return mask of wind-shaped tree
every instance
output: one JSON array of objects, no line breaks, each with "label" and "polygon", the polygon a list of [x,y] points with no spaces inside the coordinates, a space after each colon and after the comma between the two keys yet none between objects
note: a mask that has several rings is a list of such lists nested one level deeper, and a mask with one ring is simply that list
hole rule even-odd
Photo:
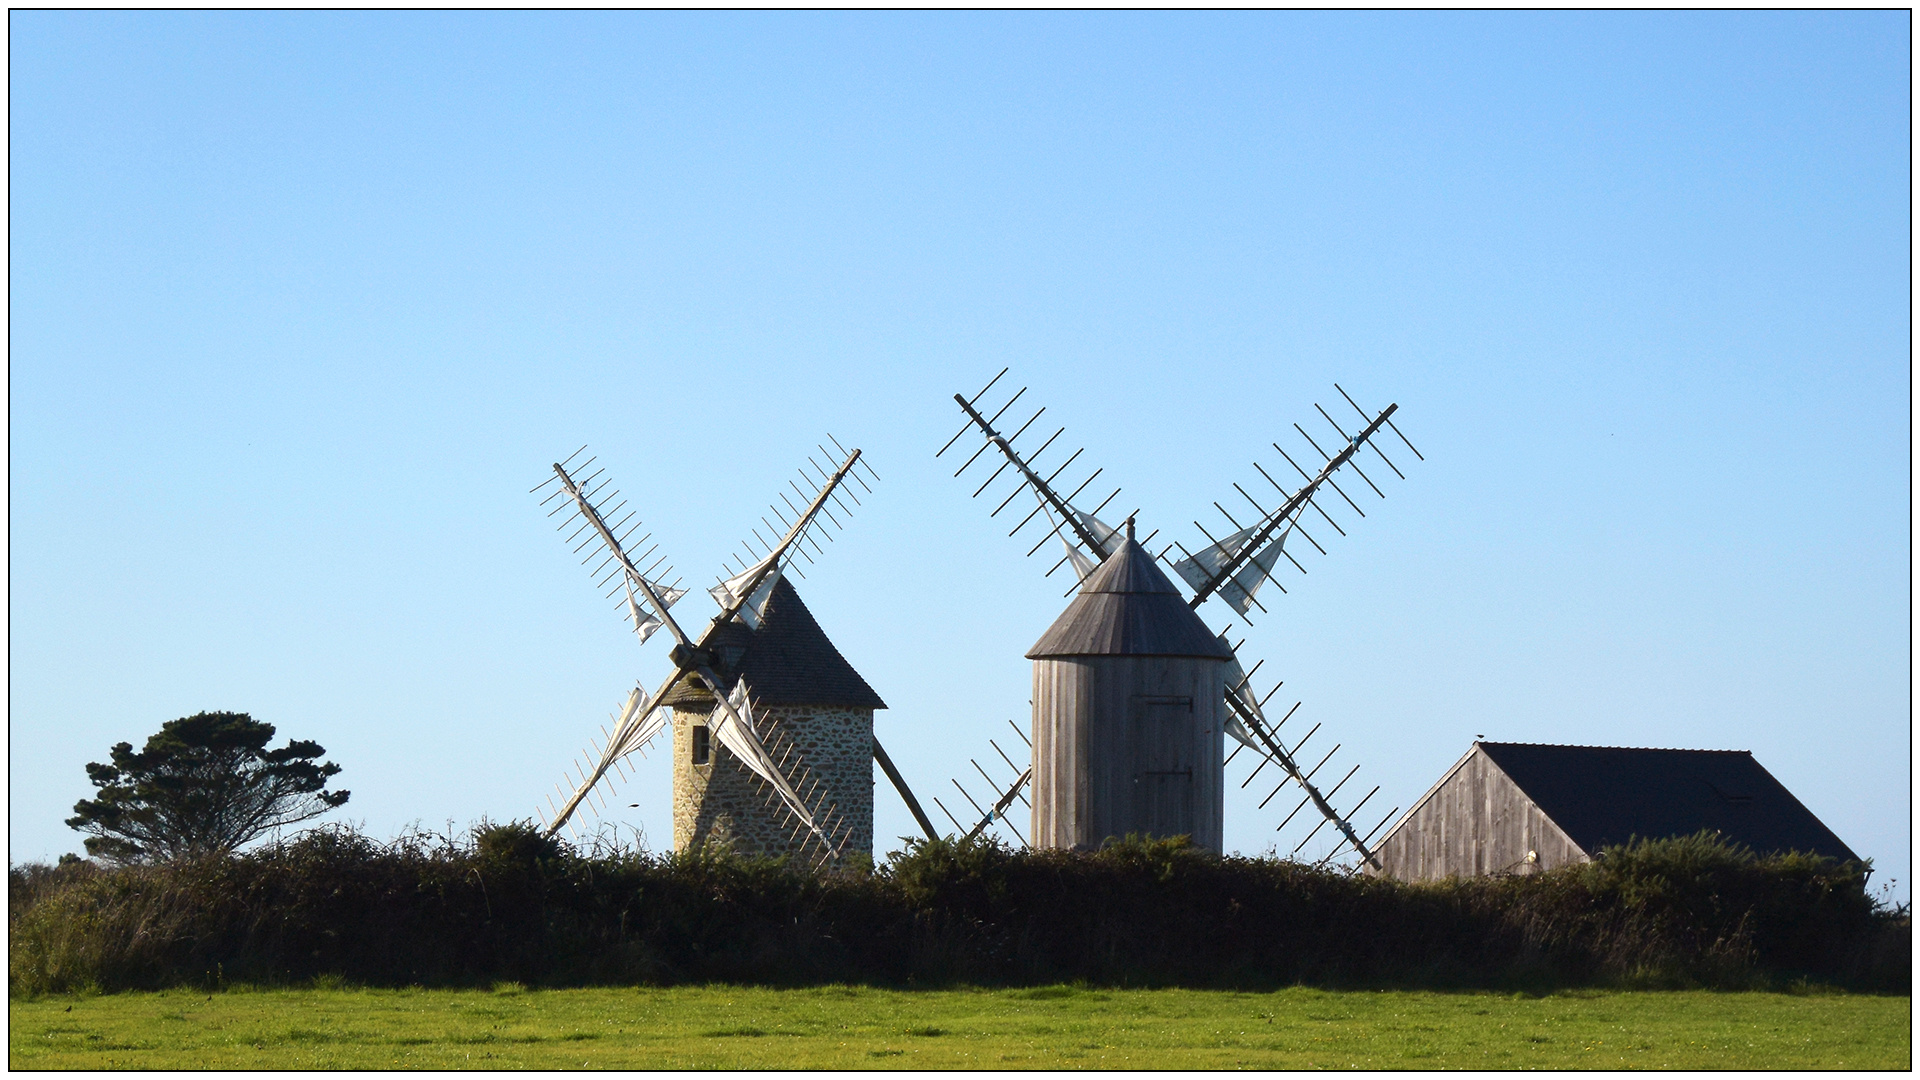
[{"label": "wind-shaped tree", "polygon": [[276,728],[242,713],[204,712],[165,723],[137,754],[126,741],[111,748],[111,764],[88,763],[87,771],[98,797],[78,802],[68,825],[89,835],[85,842],[89,854],[118,861],[135,861],[230,852],[274,828],[309,820],[348,802],[349,791],[326,792],[327,781],[341,770],[337,764],[318,761],[325,749],[313,741],[291,740],[281,749],[267,750]]}]

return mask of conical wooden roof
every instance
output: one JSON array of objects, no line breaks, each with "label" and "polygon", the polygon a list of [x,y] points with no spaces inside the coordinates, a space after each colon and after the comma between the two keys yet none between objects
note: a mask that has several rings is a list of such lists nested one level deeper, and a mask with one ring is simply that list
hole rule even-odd
[{"label": "conical wooden roof", "polygon": [[1030,659],[1075,656],[1172,656],[1227,660],[1234,655],[1195,614],[1151,556],[1129,535],[1121,548],[1088,576],[1071,604],[1026,655]]},{"label": "conical wooden roof", "polygon": [[[836,706],[846,708],[885,709],[887,705],[832,644],[788,580],[783,576],[772,590],[758,629],[751,629],[736,619],[708,631],[699,644],[715,653],[715,674],[723,681],[722,692],[729,692],[736,681],[744,677],[756,704]],[[712,707],[711,694],[690,684],[694,677],[688,676],[664,697],[663,704]]]}]

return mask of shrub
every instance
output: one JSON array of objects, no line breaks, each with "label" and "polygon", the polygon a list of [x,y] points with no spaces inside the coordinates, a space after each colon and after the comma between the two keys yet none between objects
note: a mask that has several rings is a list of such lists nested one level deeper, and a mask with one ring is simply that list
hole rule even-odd
[{"label": "shrub", "polygon": [[611,846],[580,849],[545,839],[527,823],[482,824],[466,840],[414,833],[383,844],[347,828],[325,828],[244,854],[132,867],[21,867],[10,870],[10,986],[15,993],[221,983],[510,986],[705,982],[939,984],[1099,983],[1261,987],[1287,984],[1541,987],[1599,982],[1743,986],[1803,979],[1862,987],[1905,987],[1910,979],[1910,920],[1867,897],[1864,867],[1797,855],[1759,857],[1706,836],[1632,843],[1585,864],[1538,876],[1412,884],[1323,870],[1282,860],[1211,856],[1177,841],[1127,839],[1097,852],[1015,851],[991,840],[914,842],[877,868],[816,874],[798,865],[707,850],[658,856]]}]

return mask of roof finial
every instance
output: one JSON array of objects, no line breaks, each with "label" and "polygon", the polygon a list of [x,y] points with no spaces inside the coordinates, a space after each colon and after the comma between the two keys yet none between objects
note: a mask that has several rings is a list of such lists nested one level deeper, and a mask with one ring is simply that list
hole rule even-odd
[{"label": "roof finial", "polygon": [[1135,538],[1135,522],[1134,515],[1129,515],[1125,522],[1126,528],[1126,535],[1129,542],[1134,542]]}]

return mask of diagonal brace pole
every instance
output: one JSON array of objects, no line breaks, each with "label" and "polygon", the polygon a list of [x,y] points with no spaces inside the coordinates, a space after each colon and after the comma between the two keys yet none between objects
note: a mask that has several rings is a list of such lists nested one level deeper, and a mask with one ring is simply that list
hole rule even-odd
[{"label": "diagonal brace pole", "polygon": [[884,750],[876,737],[873,746],[873,756],[901,796],[917,822],[931,840],[940,840],[939,834],[930,821],[902,775]]}]

